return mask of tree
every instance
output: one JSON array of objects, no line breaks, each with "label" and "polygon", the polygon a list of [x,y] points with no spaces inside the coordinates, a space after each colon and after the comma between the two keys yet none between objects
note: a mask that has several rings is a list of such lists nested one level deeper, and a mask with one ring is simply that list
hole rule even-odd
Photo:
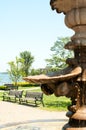
[{"label": "tree", "polygon": [[64,47],[66,43],[67,44],[70,39],[69,37],[58,37],[57,41],[56,41],[52,47],[49,49],[53,52],[50,59],[46,59],[47,64],[46,68],[56,68],[54,69],[58,68],[56,69],[61,69],[67,66],[66,61],[66,59],[72,57],[73,55],[73,51],[66,50]]},{"label": "tree", "polygon": [[15,86],[17,86],[17,82],[20,80],[21,76],[20,64],[18,58],[16,57],[15,63],[14,61],[8,62],[8,63],[10,67],[11,68],[7,70],[11,80],[15,83]]},{"label": "tree", "polygon": [[34,60],[34,58],[29,51],[25,51],[23,52],[22,53],[21,51],[19,60],[21,64],[21,70],[22,76],[28,76],[29,74],[29,70]]},{"label": "tree", "polygon": [[31,69],[30,71],[30,75],[35,75],[46,74],[46,68],[39,68],[37,69]]}]

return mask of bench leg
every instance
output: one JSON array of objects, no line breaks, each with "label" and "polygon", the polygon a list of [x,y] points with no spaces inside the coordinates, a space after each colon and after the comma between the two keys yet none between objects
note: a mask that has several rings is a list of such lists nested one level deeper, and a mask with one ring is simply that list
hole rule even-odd
[{"label": "bench leg", "polygon": [[37,106],[37,100],[35,98],[35,106]]},{"label": "bench leg", "polygon": [[3,101],[5,101],[5,97],[3,95]]},{"label": "bench leg", "polygon": [[14,100],[16,102],[17,101],[16,96]]},{"label": "bench leg", "polygon": [[41,103],[42,102],[43,107],[44,107],[44,103],[42,99]]},{"label": "bench leg", "polygon": [[19,104],[21,104],[21,99],[19,97]]},{"label": "bench leg", "polygon": [[11,98],[9,97],[6,99],[9,101],[11,101]]}]

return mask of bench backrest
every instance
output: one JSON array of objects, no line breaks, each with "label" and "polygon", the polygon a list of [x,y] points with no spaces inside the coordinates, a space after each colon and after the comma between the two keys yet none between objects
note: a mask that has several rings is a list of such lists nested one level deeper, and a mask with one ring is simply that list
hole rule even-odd
[{"label": "bench backrest", "polygon": [[43,96],[43,93],[41,92],[32,92],[26,91],[26,93],[25,97],[34,98],[41,98],[42,100]]},{"label": "bench backrest", "polygon": [[11,95],[15,96],[19,98],[22,97],[23,91],[15,90],[10,90],[9,93],[9,95]]},{"label": "bench backrest", "polygon": [[16,86],[13,84],[4,84],[5,87],[6,85],[6,90],[11,90],[18,89],[18,86]]},{"label": "bench backrest", "polygon": [[21,91],[16,91],[15,95],[17,98],[21,98],[23,94],[23,90]]},{"label": "bench backrest", "polygon": [[8,94],[11,95],[15,95],[16,91],[14,90],[10,90]]}]

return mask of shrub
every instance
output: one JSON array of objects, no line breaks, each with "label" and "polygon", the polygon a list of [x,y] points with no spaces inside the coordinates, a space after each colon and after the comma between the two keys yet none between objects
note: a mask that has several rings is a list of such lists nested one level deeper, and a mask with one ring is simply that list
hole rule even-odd
[{"label": "shrub", "polygon": [[6,90],[7,87],[3,85],[4,86],[0,86],[0,90]]},{"label": "shrub", "polygon": [[32,83],[26,82],[18,82],[18,86],[25,87],[29,87],[38,86],[40,85]]}]

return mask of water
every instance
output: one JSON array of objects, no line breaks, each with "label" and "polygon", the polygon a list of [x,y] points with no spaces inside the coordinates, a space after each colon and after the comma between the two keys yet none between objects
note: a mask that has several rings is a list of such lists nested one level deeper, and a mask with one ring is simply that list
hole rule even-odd
[{"label": "water", "polygon": [[0,85],[3,85],[7,83],[12,83],[11,79],[10,78],[8,73],[6,72],[1,72],[0,75]]}]

